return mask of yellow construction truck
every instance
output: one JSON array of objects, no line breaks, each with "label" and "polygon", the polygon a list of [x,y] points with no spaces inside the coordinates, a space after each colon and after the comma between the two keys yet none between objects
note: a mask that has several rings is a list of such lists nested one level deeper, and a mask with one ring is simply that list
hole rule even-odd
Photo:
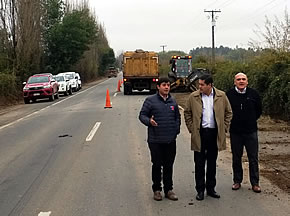
[{"label": "yellow construction truck", "polygon": [[181,92],[187,91],[191,91],[192,92],[196,90],[197,90],[196,84],[196,80],[198,80],[200,76],[204,74],[209,73],[206,69],[202,68],[197,68],[193,69],[192,66],[192,56],[172,56],[169,63],[170,63],[171,69],[168,74],[168,78],[170,79],[171,83],[171,91],[174,92],[182,91]]},{"label": "yellow construction truck", "polygon": [[148,90],[152,93],[156,92],[156,84],[158,80],[159,76],[158,58],[158,54],[154,52],[144,51],[140,49],[135,50],[137,51],[128,51],[123,54],[123,77],[124,93],[125,95],[132,94],[133,90],[143,91],[144,90]]}]

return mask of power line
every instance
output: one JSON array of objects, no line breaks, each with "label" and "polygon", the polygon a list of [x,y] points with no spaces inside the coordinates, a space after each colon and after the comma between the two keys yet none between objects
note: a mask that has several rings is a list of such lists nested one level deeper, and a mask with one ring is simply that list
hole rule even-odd
[{"label": "power line", "polygon": [[[198,23],[201,24],[200,20],[201,18],[200,13],[199,13],[191,19],[193,19],[193,21],[192,25],[194,25]],[[213,1],[203,8],[208,8],[209,7],[213,8],[213,4],[214,5],[218,2],[220,1],[218,0],[214,0],[216,1]],[[202,23],[204,22],[203,20]]]},{"label": "power line", "polygon": [[[274,8],[278,5],[279,5],[278,1],[277,4],[272,7],[268,9],[264,9],[268,6],[278,0],[271,0],[262,6],[256,9],[249,13],[252,15],[243,16],[239,17],[236,23],[236,26],[247,22],[248,24],[248,21],[253,19],[257,17]],[[223,29],[227,28],[232,26],[232,24],[227,24],[225,25],[221,25],[220,28]],[[263,9],[265,10],[262,10]]]},{"label": "power line", "polygon": [[228,6],[236,1],[237,0],[228,0],[223,3],[219,5],[218,4],[218,8],[223,8]]},{"label": "power line", "polygon": [[215,0],[215,1],[207,5],[207,6],[204,8],[211,7],[216,4],[219,0]]}]

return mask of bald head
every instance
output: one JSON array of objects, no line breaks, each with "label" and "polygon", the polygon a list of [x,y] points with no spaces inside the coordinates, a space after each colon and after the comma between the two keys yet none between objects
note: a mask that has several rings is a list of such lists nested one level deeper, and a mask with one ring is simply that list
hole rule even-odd
[{"label": "bald head", "polygon": [[246,74],[243,73],[239,73],[235,75],[234,83],[237,88],[241,91],[242,91],[247,87],[248,83],[248,79],[246,75]]},{"label": "bald head", "polygon": [[238,72],[235,76],[235,80],[237,77],[245,77],[247,80],[247,78],[246,74],[245,74],[241,72],[239,74]]}]

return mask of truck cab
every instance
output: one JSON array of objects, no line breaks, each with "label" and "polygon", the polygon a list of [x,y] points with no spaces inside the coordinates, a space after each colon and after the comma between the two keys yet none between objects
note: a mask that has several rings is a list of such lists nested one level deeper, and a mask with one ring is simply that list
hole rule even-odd
[{"label": "truck cab", "polygon": [[177,90],[185,91],[187,89],[188,85],[188,78],[192,73],[192,56],[172,56],[169,63],[170,63],[170,71],[168,74],[168,76],[171,82],[171,89],[172,91]]}]

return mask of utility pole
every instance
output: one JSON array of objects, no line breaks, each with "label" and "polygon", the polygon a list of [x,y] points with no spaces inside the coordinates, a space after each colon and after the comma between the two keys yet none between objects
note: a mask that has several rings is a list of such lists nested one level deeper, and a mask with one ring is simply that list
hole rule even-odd
[{"label": "utility pole", "polygon": [[162,46],[159,46],[163,48],[163,52],[164,54],[164,49],[167,45],[160,45]]},{"label": "utility pole", "polygon": [[206,12],[211,13],[212,23],[212,67],[216,66],[215,65],[215,49],[214,34],[214,28],[216,24],[216,17],[214,17],[214,13],[222,12],[219,10],[213,10],[207,11],[209,10],[204,10],[204,12]]}]

